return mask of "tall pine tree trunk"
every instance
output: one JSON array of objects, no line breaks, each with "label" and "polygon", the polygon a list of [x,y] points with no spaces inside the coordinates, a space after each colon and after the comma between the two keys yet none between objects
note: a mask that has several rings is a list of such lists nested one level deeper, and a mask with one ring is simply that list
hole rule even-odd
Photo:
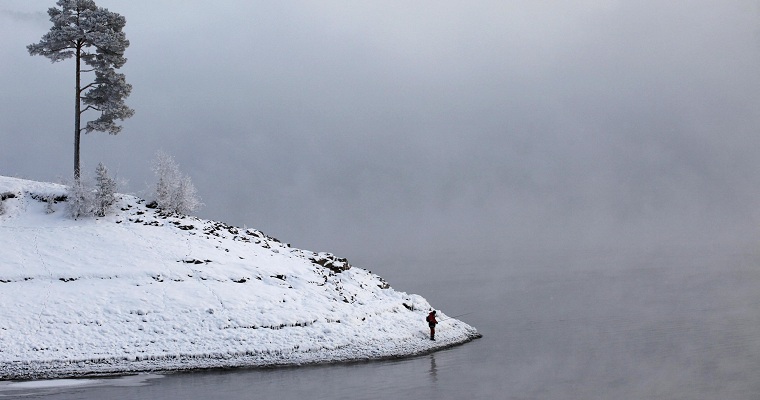
[{"label": "tall pine tree trunk", "polygon": [[81,131],[80,127],[81,121],[81,103],[80,99],[81,87],[81,68],[81,44],[78,44],[78,48],[76,50],[76,76],[75,80],[76,84],[75,93],[75,120],[74,153],[74,178],[77,183],[80,179],[80,137]]}]

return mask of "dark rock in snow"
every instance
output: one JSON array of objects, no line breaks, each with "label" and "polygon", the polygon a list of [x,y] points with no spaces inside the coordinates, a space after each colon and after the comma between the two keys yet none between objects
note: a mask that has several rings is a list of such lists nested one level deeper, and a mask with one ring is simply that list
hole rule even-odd
[{"label": "dark rock in snow", "polygon": [[309,258],[313,263],[329,269],[334,272],[337,273],[350,269],[351,267],[346,258],[341,258],[337,257],[330,253],[321,252],[319,253],[314,253],[313,257]]}]

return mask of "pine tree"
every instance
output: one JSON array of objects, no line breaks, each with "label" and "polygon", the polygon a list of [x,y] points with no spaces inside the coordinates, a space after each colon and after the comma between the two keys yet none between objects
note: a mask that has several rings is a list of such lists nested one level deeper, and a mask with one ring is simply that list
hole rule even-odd
[{"label": "pine tree", "polygon": [[106,167],[100,162],[96,170],[96,183],[94,203],[94,214],[97,216],[102,217],[106,215],[110,208],[115,202],[116,181],[110,176]]},{"label": "pine tree", "polygon": [[[59,8],[49,8],[48,14],[53,25],[49,32],[44,35],[39,43],[27,46],[30,55],[42,55],[56,62],[75,57],[75,105],[74,176],[77,181],[80,177],[80,138],[82,131],[86,133],[97,131],[118,134],[122,128],[115,122],[131,117],[135,112],[124,104],[124,99],[129,96],[132,86],[126,83],[124,74],[115,72],[127,62],[124,53],[129,44],[123,31],[126,22],[125,18],[118,14],[97,6],[93,0],[58,0],[56,4]],[[100,112],[100,116],[82,127],[81,119],[83,114],[91,110]],[[82,86],[82,73],[94,72],[94,81]],[[83,62],[88,68],[83,69]]]}]

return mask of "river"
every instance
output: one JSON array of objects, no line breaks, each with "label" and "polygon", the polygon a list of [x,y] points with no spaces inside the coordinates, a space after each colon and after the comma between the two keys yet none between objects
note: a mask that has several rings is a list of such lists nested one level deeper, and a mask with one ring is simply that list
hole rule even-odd
[{"label": "river", "polygon": [[450,315],[469,313],[461,318],[477,328],[485,337],[467,344],[428,355],[401,360],[260,370],[236,370],[75,380],[0,383],[0,398],[57,400],[134,399],[410,399],[691,399],[747,399],[760,397],[760,263],[760,254],[753,250],[700,249],[562,251],[478,262],[424,261],[413,267],[387,265],[387,271],[375,270],[399,290],[419,293]]}]

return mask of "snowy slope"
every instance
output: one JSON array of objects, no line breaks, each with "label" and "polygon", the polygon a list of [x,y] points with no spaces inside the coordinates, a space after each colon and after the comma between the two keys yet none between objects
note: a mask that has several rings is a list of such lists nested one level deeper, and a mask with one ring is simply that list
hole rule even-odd
[{"label": "snowy slope", "polygon": [[475,329],[458,320],[448,320],[439,325],[436,342],[427,340],[424,318],[431,306],[424,298],[393,290],[382,278],[330,254],[295,249],[260,232],[193,217],[168,216],[146,206],[143,200],[122,194],[113,212],[105,217],[73,220],[64,216],[64,186],[0,177],[4,213],[0,217],[0,379],[75,376],[85,374],[223,367],[284,365],[407,356],[446,347],[480,337]]}]

